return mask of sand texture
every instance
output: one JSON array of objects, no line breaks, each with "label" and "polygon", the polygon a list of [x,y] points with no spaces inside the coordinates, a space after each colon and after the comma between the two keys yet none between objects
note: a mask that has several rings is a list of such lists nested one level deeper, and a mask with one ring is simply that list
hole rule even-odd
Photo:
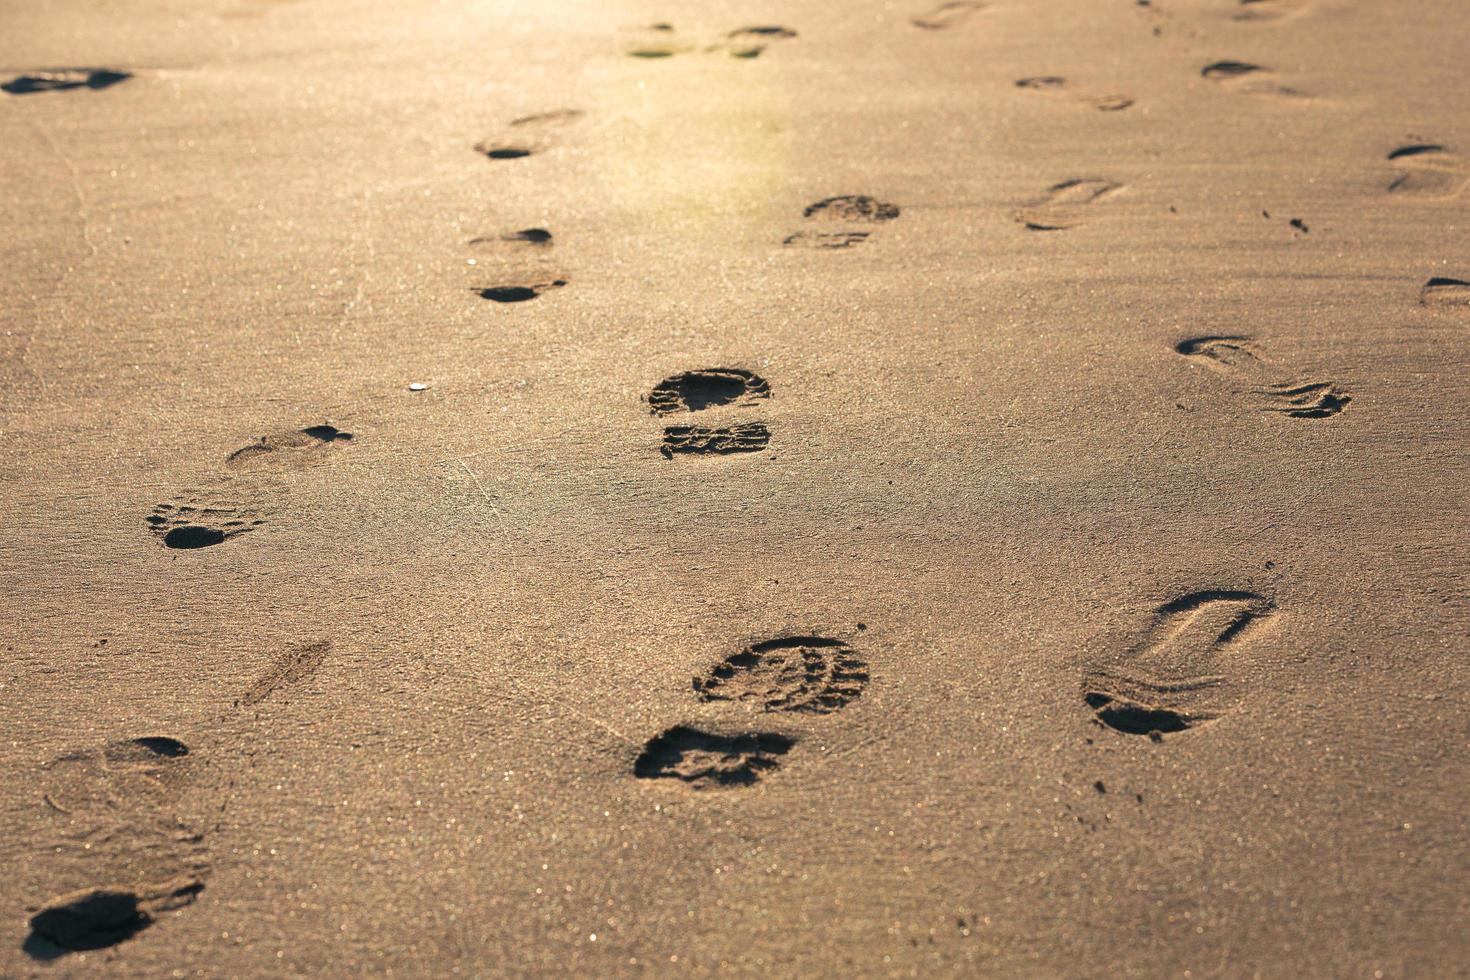
[{"label": "sand texture", "polygon": [[0,595],[0,976],[605,976],[1470,977],[1470,4],[1453,0],[979,0],[975,2],[532,0],[4,0],[0,5]]}]

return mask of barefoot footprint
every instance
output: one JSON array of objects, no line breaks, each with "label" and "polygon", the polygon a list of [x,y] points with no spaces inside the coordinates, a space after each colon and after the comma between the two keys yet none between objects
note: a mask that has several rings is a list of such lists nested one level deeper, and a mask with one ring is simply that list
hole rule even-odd
[{"label": "barefoot footprint", "polygon": [[[211,868],[203,831],[178,815],[184,787],[193,783],[191,749],[179,738],[149,734],[64,753],[39,767],[40,800],[63,831],[59,839],[47,843],[48,860],[70,860],[106,884],[69,891],[34,907],[24,951],[37,960],[51,960],[72,951],[106,948],[124,941],[157,922],[164,913],[189,906],[203,889]],[[258,710],[259,704],[306,683],[324,664],[332,648],[329,640],[298,644],[278,654],[231,708]]]},{"label": "barefoot footprint", "polygon": [[1252,390],[1262,411],[1302,419],[1320,419],[1338,415],[1352,400],[1352,396],[1335,383],[1301,380],[1269,381],[1269,366],[1250,337],[1241,335],[1198,336],[1174,344],[1175,352],[1193,362],[1221,372],[1238,375],[1252,383]]},{"label": "barefoot footprint", "polygon": [[954,0],[941,4],[925,13],[911,18],[910,23],[915,27],[928,31],[946,30],[958,26],[975,14],[987,8],[989,4],[980,0]]},{"label": "barefoot footprint", "polygon": [[1459,197],[1470,180],[1470,167],[1462,157],[1439,144],[1425,143],[1401,145],[1386,156],[1398,171],[1386,188],[1389,192],[1406,199],[1419,199],[1429,201],[1447,201]]},{"label": "barefoot footprint", "polygon": [[1016,80],[1015,84],[1016,88],[1050,94],[1066,95],[1076,102],[1100,111],[1112,112],[1124,110],[1134,105],[1134,99],[1125,95],[1108,95],[1096,96],[1083,93],[1073,93],[1066,78],[1059,76],[1032,76]]},{"label": "barefoot footprint", "polygon": [[562,109],[520,117],[511,121],[502,135],[487,138],[475,144],[474,150],[492,160],[518,159],[531,156],[554,146],[557,138],[562,131],[580,121],[585,114],[580,110]]},{"label": "barefoot footprint", "polygon": [[1035,203],[1014,213],[1013,219],[1029,231],[1054,231],[1074,228],[1088,220],[1094,206],[1115,196],[1122,190],[1124,185],[1110,180],[1094,178],[1075,178],[1055,184]]},{"label": "barefoot footprint", "polygon": [[1272,600],[1250,591],[1208,590],[1188,594],[1160,606],[1142,640],[1118,662],[1087,671],[1083,680],[1083,700],[1098,724],[1123,734],[1146,735],[1158,742],[1163,735],[1186,731],[1216,719],[1236,707],[1242,696],[1239,685],[1230,672],[1228,658],[1254,638],[1263,624],[1273,616],[1277,608]]},{"label": "barefoot footprint", "polygon": [[322,453],[335,443],[352,441],[353,433],[343,431],[332,425],[324,423],[294,430],[286,430],[263,436],[259,440],[233,452],[226,458],[226,465],[233,469],[245,469],[292,465],[303,466],[320,459]]},{"label": "barefoot footprint", "polygon": [[496,281],[491,285],[472,287],[472,291],[482,299],[498,303],[518,303],[535,299],[547,292],[567,285],[570,279],[555,263],[552,232],[542,228],[527,228],[496,236],[483,236],[472,239],[467,243],[473,250],[486,256],[468,260],[479,276],[494,276]]}]

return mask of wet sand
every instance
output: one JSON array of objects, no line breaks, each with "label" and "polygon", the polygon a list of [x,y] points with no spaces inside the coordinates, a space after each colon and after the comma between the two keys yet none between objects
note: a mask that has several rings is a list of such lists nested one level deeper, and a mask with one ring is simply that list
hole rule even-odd
[{"label": "wet sand", "polygon": [[340,0],[6,4],[1,42],[0,480],[4,495],[0,975],[161,976],[633,974],[1444,977],[1466,972],[1469,564],[1470,92],[1463,84],[1470,11],[1430,0],[1060,0],[943,4],[380,4]]}]

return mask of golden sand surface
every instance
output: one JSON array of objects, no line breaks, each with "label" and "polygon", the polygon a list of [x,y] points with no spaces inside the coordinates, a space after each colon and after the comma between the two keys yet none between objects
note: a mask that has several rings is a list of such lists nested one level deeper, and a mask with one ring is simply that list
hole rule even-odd
[{"label": "golden sand surface", "polygon": [[0,554],[0,976],[610,976],[1448,977],[1469,975],[1470,471],[1470,5],[1456,0],[686,0],[64,0],[0,3]]}]

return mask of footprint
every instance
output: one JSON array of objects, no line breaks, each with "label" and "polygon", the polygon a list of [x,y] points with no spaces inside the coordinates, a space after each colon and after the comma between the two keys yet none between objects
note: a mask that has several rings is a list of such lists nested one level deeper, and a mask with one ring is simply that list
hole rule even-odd
[{"label": "footprint", "polygon": [[1401,146],[1390,152],[1387,157],[1400,171],[1387,186],[1387,191],[1406,197],[1415,197],[1427,200],[1448,200],[1458,197],[1470,181],[1470,168],[1462,157],[1437,144],[1416,143]]},{"label": "footprint", "polygon": [[296,430],[289,430],[261,437],[258,441],[235,451],[226,458],[226,465],[234,469],[253,468],[289,461],[303,466],[318,455],[317,451],[340,441],[350,441],[354,438],[352,433],[340,430],[329,424],[320,424]]},{"label": "footprint", "polygon": [[50,959],[67,952],[107,948],[130,938],[149,926],[163,913],[181,908],[193,902],[204,886],[199,878],[183,876],[164,881],[136,886],[107,886],[82,889],[52,899],[31,916],[29,923],[31,933],[25,943],[25,950],[36,959]]},{"label": "footprint", "polygon": [[159,503],[145,521],[166,547],[173,549],[195,549],[213,546],[255,529],[265,523],[264,518],[250,509],[193,498],[187,498],[169,502]]},{"label": "footprint", "polygon": [[77,750],[54,758],[41,767],[42,797],[51,808],[63,814],[93,814],[119,812],[156,805],[170,794],[186,771],[189,748],[179,740],[164,736],[149,736],[108,742],[100,749]]},{"label": "footprint", "polygon": [[665,427],[660,453],[671,460],[674,455],[724,455],[759,452],[767,448],[770,437],[769,429],[762,423],[746,422],[723,427],[682,425]]},{"label": "footprint", "polygon": [[1301,384],[1274,384],[1255,389],[1257,393],[1263,395],[1266,402],[1264,411],[1284,414],[1292,418],[1319,419],[1337,415],[1352,401],[1351,396],[1330,382],[1324,383],[1309,382]]},{"label": "footprint", "polygon": [[1100,111],[1111,112],[1125,110],[1133,105],[1134,101],[1131,97],[1123,95],[1113,95],[1095,96],[1071,92],[1067,79],[1060,76],[1034,76],[1016,80],[1015,86],[1019,88],[1055,94],[1065,94],[1077,102]]},{"label": "footprint", "polygon": [[1237,705],[1241,695],[1219,660],[1253,638],[1262,624],[1276,613],[1273,601],[1249,591],[1209,590],[1191,593],[1161,606],[1141,642],[1118,664],[1087,672],[1083,682],[1083,702],[1091,709],[1098,724],[1127,735],[1146,735],[1157,741],[1165,735],[1189,730],[1219,717]]},{"label": "footprint", "polygon": [[703,679],[694,678],[693,687],[701,702],[732,701],[754,705],[763,711],[782,711],[824,714],[835,712],[860,696],[868,680],[867,664],[843,641],[817,636],[798,636],[773,639],[754,644],[728,657],[712,668]]},{"label": "footprint", "polygon": [[553,234],[544,228],[528,228],[498,236],[483,236],[470,239],[468,244],[472,246],[493,246],[500,249],[510,246],[549,249],[553,243]]},{"label": "footprint", "polygon": [[1014,213],[1014,220],[1030,231],[1050,231],[1070,229],[1083,223],[1090,215],[1092,206],[1117,194],[1124,187],[1121,183],[1104,179],[1070,179],[1054,185],[1035,204]]},{"label": "footprint", "polygon": [[638,38],[625,46],[624,53],[631,57],[646,59],[657,59],[670,57],[695,50],[695,46],[690,43],[678,41],[675,37],[675,30],[672,24],[665,23],[656,23],[641,29]]},{"label": "footprint", "polygon": [[527,157],[549,148],[560,131],[580,120],[585,114],[580,110],[566,109],[525,116],[512,120],[503,136],[484,139],[474,145],[475,151],[491,159],[500,160]]},{"label": "footprint", "polygon": [[911,18],[910,23],[916,27],[926,30],[943,30],[957,26],[976,13],[987,8],[989,4],[980,0],[953,0],[939,5],[928,12]]},{"label": "footprint", "polygon": [[1273,72],[1261,66],[1239,61],[1226,60],[1212,63],[1201,69],[1201,75],[1206,79],[1233,90],[1248,94],[1269,96],[1300,97],[1303,93],[1278,83]]},{"label": "footprint", "polygon": [[711,50],[725,50],[732,58],[751,59],[761,55],[771,42],[790,39],[797,37],[797,32],[781,26],[757,26],[740,28],[730,32],[722,43],[716,46]]},{"label": "footprint", "polygon": [[864,195],[842,195],[823,199],[807,206],[803,212],[803,217],[810,222],[827,228],[799,231],[788,236],[783,241],[783,246],[822,249],[843,249],[853,247],[867,240],[872,233],[870,229],[843,228],[839,230],[830,229],[834,225],[877,225],[896,219],[901,212],[898,206]]},{"label": "footprint", "polygon": [[1250,337],[1236,335],[1198,337],[1184,340],[1175,345],[1176,352],[1183,356],[1196,360],[1215,370],[1231,370],[1253,369],[1261,363]]},{"label": "footprint", "polygon": [[549,290],[560,288],[568,284],[569,280],[564,277],[546,280],[505,284],[487,287],[475,287],[471,290],[484,299],[499,303],[512,303],[525,302],[537,298]]},{"label": "footprint", "polygon": [[1309,4],[1304,0],[1237,0],[1237,10],[1232,16],[1233,20],[1258,22],[1279,20],[1300,15]]},{"label": "footprint", "polygon": [[823,199],[807,206],[802,213],[806,219],[838,223],[878,223],[893,220],[901,214],[900,209],[895,205],[879,201],[867,195],[841,195]]},{"label": "footprint", "polygon": [[696,412],[715,407],[731,405],[747,406],[770,397],[770,388],[765,379],[745,369],[733,368],[712,368],[686,372],[664,379],[653,388],[647,399],[653,415],[667,415],[685,412]]},{"label": "footprint", "polygon": [[0,89],[12,95],[22,95],[85,88],[95,90],[106,88],[131,78],[133,74],[107,69],[83,68],[61,68],[40,70],[19,75],[0,85]]},{"label": "footprint", "polygon": [[649,740],[635,763],[634,776],[644,779],[677,779],[698,790],[725,788],[752,785],[779,766],[779,758],[785,755],[796,742],[794,738],[772,733],[748,733],[730,736],[709,733],[681,725],[669,729]]},{"label": "footprint", "polygon": [[331,649],[330,641],[318,641],[290,648],[277,656],[273,664],[254,682],[237,703],[246,706],[257,705],[284,688],[300,684],[315,673],[324,662]]},{"label": "footprint", "polygon": [[1444,277],[1435,277],[1428,280],[1420,290],[1420,303],[1427,306],[1470,307],[1470,281]]}]

